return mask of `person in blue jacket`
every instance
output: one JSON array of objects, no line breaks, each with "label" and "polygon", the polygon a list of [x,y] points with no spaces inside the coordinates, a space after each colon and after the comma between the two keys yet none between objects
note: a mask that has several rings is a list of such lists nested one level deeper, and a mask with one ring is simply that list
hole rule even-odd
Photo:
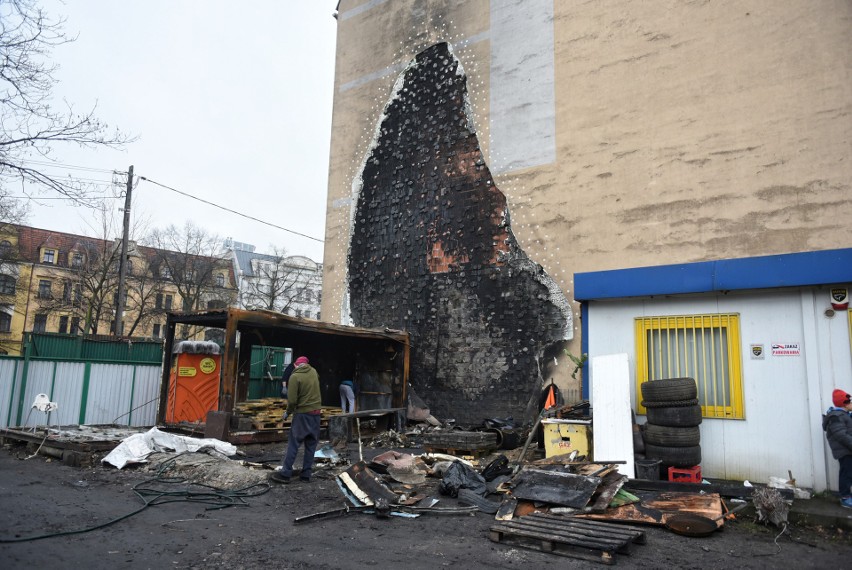
[{"label": "person in blue jacket", "polygon": [[339,391],[341,402],[341,407],[344,413],[351,413],[355,411],[355,403],[357,392],[357,386],[353,380],[348,378],[341,381]]},{"label": "person in blue jacket", "polygon": [[822,425],[833,456],[840,463],[839,486],[840,502],[843,507],[852,508],[852,396],[844,391],[837,389],[832,392],[833,407],[829,408],[823,417]]}]

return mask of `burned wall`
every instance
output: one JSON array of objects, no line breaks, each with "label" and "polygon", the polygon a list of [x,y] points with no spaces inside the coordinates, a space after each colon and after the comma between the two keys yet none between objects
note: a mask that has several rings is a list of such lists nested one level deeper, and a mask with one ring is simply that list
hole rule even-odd
[{"label": "burned wall", "polygon": [[571,314],[567,300],[550,277],[520,249],[512,233],[506,198],[498,189],[484,160],[467,106],[466,76],[445,42],[421,52],[403,72],[386,107],[359,179],[348,262],[348,278],[351,315],[356,326],[401,328],[411,333],[411,384],[436,415],[475,425],[487,417],[523,416],[530,402],[538,398],[543,368],[572,332]]}]

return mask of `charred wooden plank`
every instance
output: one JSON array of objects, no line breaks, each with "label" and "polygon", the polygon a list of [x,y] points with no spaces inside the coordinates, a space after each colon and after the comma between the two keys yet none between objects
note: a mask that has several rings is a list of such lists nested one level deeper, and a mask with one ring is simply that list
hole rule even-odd
[{"label": "charred wooden plank", "polygon": [[516,498],[553,504],[575,508],[584,508],[601,483],[601,478],[552,471],[524,468],[511,480],[512,493]]}]

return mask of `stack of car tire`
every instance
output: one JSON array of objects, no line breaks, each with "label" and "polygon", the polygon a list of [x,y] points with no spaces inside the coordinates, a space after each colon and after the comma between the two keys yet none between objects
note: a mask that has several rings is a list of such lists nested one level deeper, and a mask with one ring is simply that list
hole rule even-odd
[{"label": "stack of car tire", "polygon": [[696,382],[691,378],[675,378],[649,381],[641,384],[642,404],[646,408],[647,422],[644,426],[645,458],[650,459],[659,459],[662,467],[691,467],[701,464],[701,454],[699,425],[702,419],[701,407],[698,403]]}]

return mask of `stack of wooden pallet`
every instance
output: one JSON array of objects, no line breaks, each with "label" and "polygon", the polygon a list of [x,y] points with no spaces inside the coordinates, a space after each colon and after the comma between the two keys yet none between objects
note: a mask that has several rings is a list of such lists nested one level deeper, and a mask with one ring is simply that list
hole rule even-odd
[{"label": "stack of wooden pallet", "polygon": [[235,413],[244,417],[250,418],[253,429],[257,430],[270,429],[281,429],[283,426],[283,417],[287,404],[287,400],[280,398],[264,398],[262,399],[252,400],[236,403],[234,409]]},{"label": "stack of wooden pallet", "polygon": [[[237,415],[250,419],[254,430],[266,430],[285,429],[290,427],[290,418],[283,422],[283,416],[287,406],[287,400],[280,398],[264,398],[236,403],[233,410]],[[330,416],[343,413],[340,408],[330,407],[322,407],[321,427],[326,427]]]}]

